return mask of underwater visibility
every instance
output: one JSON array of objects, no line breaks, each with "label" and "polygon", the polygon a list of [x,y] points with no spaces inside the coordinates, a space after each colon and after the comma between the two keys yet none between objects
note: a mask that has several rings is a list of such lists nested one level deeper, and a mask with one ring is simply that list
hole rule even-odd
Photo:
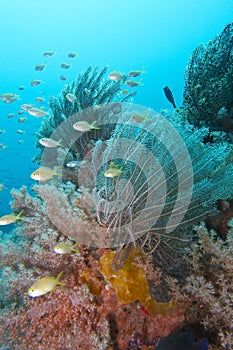
[{"label": "underwater visibility", "polygon": [[[95,350],[211,350],[232,349],[233,290],[232,286],[233,200],[233,19],[230,15],[231,1],[222,4],[218,1],[195,2],[169,1],[166,6],[151,0],[124,3],[102,0],[96,2],[89,0],[82,4],[69,0],[64,4],[55,1],[1,0],[0,7],[3,38],[2,44],[0,98],[0,350]],[[10,19],[12,27],[5,31]]]}]

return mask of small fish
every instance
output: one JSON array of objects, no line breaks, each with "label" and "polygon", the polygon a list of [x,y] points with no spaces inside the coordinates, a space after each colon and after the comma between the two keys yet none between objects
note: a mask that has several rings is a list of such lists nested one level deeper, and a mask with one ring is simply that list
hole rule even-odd
[{"label": "small fish", "polygon": [[141,75],[142,74],[146,73],[146,71],[140,70],[133,70],[129,72],[128,75],[128,76],[133,77],[137,77]]},{"label": "small fish", "polygon": [[78,168],[82,165],[86,163],[85,160],[77,161],[79,160],[74,160],[66,163],[66,167],[73,169],[77,169]]},{"label": "small fish", "polygon": [[18,115],[21,115],[25,112],[23,110],[19,110],[18,113]]},{"label": "small fish", "polygon": [[129,90],[122,90],[121,93],[123,95],[127,94],[128,92],[129,94]]},{"label": "small fish", "polygon": [[28,118],[24,117],[20,117],[19,119],[18,117],[18,123],[22,123]]},{"label": "small fish", "polygon": [[69,58],[73,58],[76,57],[77,54],[75,53],[69,53],[68,56]]},{"label": "small fish", "polygon": [[127,80],[125,84],[129,87],[136,87],[140,85],[144,85],[139,81],[129,80]]},{"label": "small fish", "polygon": [[43,117],[47,116],[49,112],[39,108],[33,107],[31,109],[30,107],[27,111],[29,114],[35,117]]},{"label": "small fish", "polygon": [[153,120],[150,118],[148,118],[149,113],[150,114],[149,110],[146,114],[145,112],[145,115],[143,115],[139,113],[135,113],[131,115],[130,120],[132,122],[135,124],[139,124],[143,122],[144,121],[149,120]]},{"label": "small fish", "polygon": [[78,131],[85,132],[89,131],[95,129],[93,130],[97,130],[101,129],[99,127],[95,127],[96,121],[95,121],[91,124],[87,123],[89,122],[83,121],[78,121],[80,122],[76,122],[73,126],[74,129]]},{"label": "small fish", "polygon": [[176,107],[176,106],[173,95],[169,87],[167,86],[165,86],[163,90],[164,90],[164,93],[168,101],[172,104],[175,109]]},{"label": "small fish", "polygon": [[123,78],[123,76],[121,72],[116,71],[112,71],[112,72],[108,74],[108,78],[111,80],[116,81],[121,81]]},{"label": "small fish", "polygon": [[41,84],[42,81],[38,79],[35,79],[31,81],[30,85],[33,87],[38,86],[40,84]]},{"label": "small fish", "polygon": [[10,119],[14,117],[14,113],[10,113],[7,115],[8,116],[6,117]]},{"label": "small fish", "polygon": [[47,167],[41,167],[33,172],[30,176],[33,180],[40,181],[44,181],[52,179],[55,176],[62,176],[62,174],[58,173],[56,167],[52,168],[54,169]]},{"label": "small fish", "polygon": [[69,78],[63,75],[60,75],[59,79],[63,81],[64,81],[68,79]]},{"label": "small fish", "polygon": [[24,140],[20,139],[19,141],[18,139],[18,144],[23,144],[24,142]]},{"label": "small fish", "polygon": [[74,249],[78,244],[79,243],[74,243],[76,244],[72,245],[68,243],[62,242],[58,244],[54,247],[54,251],[59,254],[71,254],[73,252],[77,252],[75,253],[79,252],[78,250]]},{"label": "small fish", "polygon": [[35,101],[39,103],[44,101],[44,98],[42,97],[37,97],[36,96]]},{"label": "small fish", "polygon": [[52,148],[63,147],[63,146],[60,142],[63,140],[61,139],[58,141],[54,140],[50,138],[41,138],[39,141],[40,144],[48,148]]},{"label": "small fish", "polygon": [[3,102],[9,104],[14,102],[20,99],[19,95],[12,93],[3,93],[5,94],[0,95],[0,100],[1,100],[5,101]]},{"label": "small fish", "polygon": [[19,134],[24,134],[25,132],[25,131],[18,129],[15,131]]},{"label": "small fish", "polygon": [[5,150],[9,147],[7,145],[0,143],[0,148],[3,150]]},{"label": "small fish", "polygon": [[116,164],[115,166],[114,162],[111,162],[110,164],[110,168],[105,171],[104,176],[106,177],[113,178],[117,176],[120,176],[123,172],[123,166],[122,166],[119,168]]},{"label": "small fish", "polygon": [[35,68],[36,71],[42,71],[46,66],[46,64],[38,64],[40,65],[36,65]]},{"label": "small fish", "polygon": [[55,53],[55,51],[46,51],[48,52],[44,52],[43,55],[45,57],[50,57],[54,55]]},{"label": "small fish", "polygon": [[59,282],[59,280],[64,271],[62,271],[56,276],[58,277],[50,276],[42,277],[30,287],[27,293],[30,297],[36,297],[44,295],[51,291],[55,290],[58,285],[63,286],[67,285],[64,283]]},{"label": "small fish", "polygon": [[87,95],[90,95],[91,92],[90,89],[85,88],[84,91]]},{"label": "small fish", "polygon": [[93,105],[92,107],[94,111],[99,110],[101,107],[101,105],[100,105],[96,104],[98,105]]},{"label": "small fish", "polygon": [[0,134],[2,134],[6,132],[6,130],[4,129],[0,129]]},{"label": "small fish", "polygon": [[0,225],[7,225],[13,223],[14,223],[18,220],[24,220],[22,219],[24,218],[20,217],[23,212],[22,210],[19,214],[15,215],[14,213],[0,217]]},{"label": "small fish", "polygon": [[68,69],[71,65],[67,63],[63,63],[59,66],[61,66],[61,68],[66,69]]},{"label": "small fish", "polygon": [[23,86],[19,86],[18,90],[19,89],[21,91],[25,89],[25,87]]},{"label": "small fish", "polygon": [[22,110],[27,111],[29,110],[27,109],[33,108],[33,105],[31,104],[22,104],[21,107]]},{"label": "small fish", "polygon": [[66,99],[69,101],[73,103],[78,103],[77,99],[75,95],[71,93],[69,93],[65,95]]},{"label": "small fish", "polygon": [[0,192],[7,189],[2,182],[1,184],[0,182]]}]

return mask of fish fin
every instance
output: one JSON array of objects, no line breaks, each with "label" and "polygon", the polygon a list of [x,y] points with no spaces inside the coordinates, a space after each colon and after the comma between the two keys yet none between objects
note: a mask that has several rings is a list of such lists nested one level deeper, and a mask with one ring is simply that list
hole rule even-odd
[{"label": "fish fin", "polygon": [[59,139],[58,141],[58,145],[63,148],[66,148],[62,145],[61,141],[62,143],[63,139]]},{"label": "fish fin", "polygon": [[91,129],[98,130],[101,128],[99,127],[95,127],[95,125],[97,122],[98,121],[94,121],[91,125]]},{"label": "fish fin", "polygon": [[79,250],[78,250],[71,248],[71,251],[77,253],[79,253]]},{"label": "fish fin", "polygon": [[22,220],[25,218],[20,217],[24,211],[25,210],[23,210],[19,212],[16,216],[18,220]]},{"label": "fish fin", "polygon": [[57,276],[57,277],[55,278],[58,282],[61,276],[64,272],[65,271],[61,271]]},{"label": "fish fin", "polygon": [[80,244],[81,243],[77,242],[71,246],[72,249],[76,247],[76,246]]},{"label": "fish fin", "polygon": [[110,168],[117,168],[117,167],[114,162],[111,161],[110,164]]},{"label": "fish fin", "polygon": [[64,286],[68,285],[66,283],[58,282],[57,281],[57,285]]},{"label": "fish fin", "polygon": [[62,176],[62,174],[57,172],[59,169],[60,171],[60,167],[59,166],[55,166],[53,167],[54,175],[58,176]]},{"label": "fish fin", "polygon": [[144,74],[148,72],[146,70],[145,72],[143,65],[140,71],[141,71],[141,74]]}]

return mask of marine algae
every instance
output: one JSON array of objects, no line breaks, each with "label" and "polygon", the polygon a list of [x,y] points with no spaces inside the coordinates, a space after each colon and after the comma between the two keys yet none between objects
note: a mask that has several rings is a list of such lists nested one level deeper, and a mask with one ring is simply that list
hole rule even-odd
[{"label": "marine algae", "polygon": [[146,278],[146,274],[144,270],[136,265],[138,258],[145,262],[146,256],[139,247],[133,247],[130,252],[122,268],[116,271],[113,269],[112,264],[116,252],[113,251],[105,253],[100,259],[101,272],[105,277],[108,282],[110,282],[116,293],[118,299],[120,303],[125,304],[134,302],[138,300],[143,306],[149,314],[154,315],[166,315],[172,313],[176,310],[176,305],[171,302],[167,303],[160,303],[155,301],[150,294],[149,285]]}]

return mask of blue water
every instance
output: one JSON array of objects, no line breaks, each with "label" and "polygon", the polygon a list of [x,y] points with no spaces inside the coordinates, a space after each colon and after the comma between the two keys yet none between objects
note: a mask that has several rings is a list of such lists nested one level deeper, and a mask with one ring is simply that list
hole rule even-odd
[{"label": "blue water", "polygon": [[[88,65],[109,66],[109,71],[114,70],[125,72],[134,69],[144,69],[147,73],[143,75],[143,86],[139,87],[135,102],[159,111],[164,108],[172,108],[164,96],[163,88],[166,84],[171,88],[178,106],[182,103],[182,93],[184,82],[183,73],[189,57],[194,48],[202,42],[206,43],[220,33],[226,24],[232,21],[232,0],[175,0],[160,1],[156,0],[87,0],[83,1],[71,0],[62,1],[56,0],[0,0],[0,31],[1,35],[0,76],[0,94],[8,92],[20,94],[20,100],[8,105],[0,100],[0,129],[6,129],[6,133],[0,135],[0,142],[8,146],[7,150],[0,149],[0,180],[8,189],[0,192],[0,216],[10,213],[10,188],[19,188],[23,185],[30,187],[34,184],[30,177],[31,172],[38,166],[30,161],[36,153],[35,145],[35,133],[40,127],[41,119],[27,115],[27,120],[18,125],[18,111],[22,103],[35,103],[36,96],[45,96],[45,108],[50,96],[56,95],[66,83],[74,80],[79,72],[85,70]],[[40,79],[44,82],[37,87],[30,87],[31,79]],[[36,72],[34,66],[46,62],[47,66],[44,71]],[[61,62],[69,62],[73,65],[66,71],[60,68]],[[44,51],[56,51],[55,55],[50,58],[43,58]],[[67,55],[70,51],[79,53],[74,59],[68,59]],[[68,82],[63,82],[58,78],[62,74],[69,76]],[[17,129],[25,130],[25,134],[21,135],[15,133]],[[11,119],[7,118],[8,113],[14,113],[15,117]],[[25,86],[25,90],[19,91],[19,85]],[[18,140],[23,140],[24,144],[18,144]]]}]

